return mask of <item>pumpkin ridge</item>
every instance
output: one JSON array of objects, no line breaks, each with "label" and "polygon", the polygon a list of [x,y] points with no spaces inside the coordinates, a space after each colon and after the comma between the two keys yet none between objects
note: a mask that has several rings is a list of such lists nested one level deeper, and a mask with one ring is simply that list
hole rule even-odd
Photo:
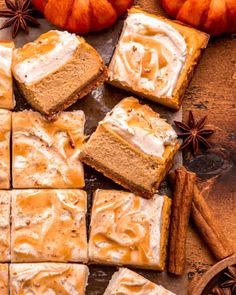
[{"label": "pumpkin ridge", "polygon": [[203,14],[201,18],[201,24],[202,24],[199,28],[199,29],[204,31],[204,27],[207,20],[211,5],[209,4],[211,4],[211,0],[208,2],[208,8]]},{"label": "pumpkin ridge", "polygon": [[72,0],[69,11],[66,17],[65,23],[65,27],[69,26],[68,25],[69,19],[71,17],[74,5],[74,4],[76,0]]},{"label": "pumpkin ridge", "polygon": [[113,8],[116,14],[117,19],[118,18],[118,14],[116,10],[116,7],[114,6],[112,1],[111,0],[107,0],[111,5]]}]

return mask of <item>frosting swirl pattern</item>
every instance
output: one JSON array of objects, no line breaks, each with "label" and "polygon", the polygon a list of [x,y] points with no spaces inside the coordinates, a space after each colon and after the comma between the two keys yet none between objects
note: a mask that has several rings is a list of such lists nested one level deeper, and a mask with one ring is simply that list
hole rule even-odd
[{"label": "frosting swirl pattern", "polygon": [[11,264],[10,267],[11,282],[10,287],[10,293],[13,295],[19,295],[17,294],[26,295],[32,294],[35,295],[56,295],[60,294],[71,295],[80,295],[85,293],[86,283],[87,283],[88,269],[86,265],[73,264],[51,263],[39,263],[37,264]]},{"label": "frosting swirl pattern", "polygon": [[79,188],[84,186],[84,175],[82,163],[78,159],[80,149],[84,139],[84,127],[85,119],[83,111],[66,112],[61,113],[55,121],[49,122],[37,112],[27,111],[17,113],[13,113],[13,182],[15,188]]},{"label": "frosting swirl pattern", "polygon": [[177,137],[176,133],[171,126],[164,119],[160,118],[159,114],[153,111],[152,109],[145,105],[141,105],[137,99],[133,98],[126,98],[119,103],[111,112],[107,114],[104,120],[100,122],[101,125],[104,124],[108,125],[112,130],[128,141],[147,154],[153,156],[162,158],[164,154],[166,146],[174,147],[177,142]]},{"label": "frosting swirl pattern", "polygon": [[65,31],[64,32],[53,30],[41,35],[41,36],[33,42],[29,43],[18,49],[14,50],[13,67],[13,73],[17,80],[23,83],[28,84],[32,84],[40,80],[50,74],[54,72],[70,60],[77,49],[79,45],[82,41],[82,39],[77,38],[75,34],[71,34]]},{"label": "frosting swirl pattern", "polygon": [[12,200],[12,260],[16,262],[51,261],[87,262],[87,245],[86,222],[85,218],[86,212],[86,192],[79,190],[14,190]]},{"label": "frosting swirl pattern", "polygon": [[112,81],[119,81],[136,91],[147,93],[157,96],[171,97],[175,88],[180,73],[186,61],[187,47],[184,37],[172,26],[163,20],[138,12],[140,13],[130,13],[125,22],[124,28],[118,45],[110,66],[109,76]]},{"label": "frosting swirl pattern", "polygon": [[89,257],[94,261],[111,264],[122,264],[146,266],[158,265],[160,261],[160,252],[162,216],[162,210],[164,201],[164,197],[156,195],[151,199],[144,199],[133,194],[121,191],[107,190],[96,190],[92,212],[90,240],[89,245]]}]

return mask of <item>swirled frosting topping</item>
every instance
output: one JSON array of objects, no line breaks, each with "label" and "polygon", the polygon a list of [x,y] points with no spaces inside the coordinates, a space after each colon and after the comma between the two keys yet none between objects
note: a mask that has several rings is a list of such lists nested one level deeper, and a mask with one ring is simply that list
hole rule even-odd
[{"label": "swirled frosting topping", "polygon": [[11,282],[10,289],[12,295],[19,295],[17,294],[26,295],[32,294],[37,295],[56,295],[60,294],[77,295],[84,294],[87,282],[88,270],[87,266],[83,265],[75,264],[49,263],[40,263],[34,264],[11,264],[10,267]]},{"label": "swirled frosting topping", "polygon": [[84,138],[84,129],[85,117],[83,111],[65,112],[61,113],[55,121],[48,121],[37,112],[27,111],[13,113],[13,167],[14,173],[13,177],[14,187],[19,188],[80,188],[84,186],[84,175],[82,163],[78,159],[80,151]]},{"label": "swirled frosting topping", "polygon": [[64,32],[55,30],[53,30],[41,35],[41,36],[33,42],[29,43],[25,45],[21,48],[14,51],[13,67],[13,71],[16,79],[22,83],[31,84],[41,80],[43,78],[54,72],[70,60],[77,49],[79,45],[82,41],[77,38],[75,34],[71,34],[65,31]]},{"label": "swirled frosting topping", "polygon": [[181,71],[186,62],[187,48],[184,37],[172,26],[163,20],[140,12],[132,13],[132,9],[125,22],[124,28],[121,37],[110,66],[109,76],[112,81],[116,80],[138,92],[142,92],[151,94],[155,96],[160,96],[171,97],[176,85]]},{"label": "swirled frosting topping", "polygon": [[16,262],[49,261],[56,261],[87,262],[87,247],[86,224],[85,216],[86,214],[86,192],[79,190],[49,190],[14,190],[12,200],[12,259]]},{"label": "swirled frosting topping", "polygon": [[151,199],[145,199],[134,195],[134,194],[121,191],[107,190],[96,190],[92,212],[91,229],[89,247],[89,252],[90,258],[94,261],[109,263],[147,266],[158,265],[160,261],[160,240],[162,220],[162,210],[164,201],[164,197],[156,195]]},{"label": "swirled frosting topping", "polygon": [[3,42],[5,41],[0,41],[0,108],[3,108],[12,109],[14,106],[13,85],[11,68],[12,66],[12,57],[13,53],[14,43],[9,41]]},{"label": "swirled frosting topping", "polygon": [[6,110],[1,110],[0,108],[0,189],[8,189],[10,185],[10,141],[11,121],[11,112]]},{"label": "swirled frosting topping", "polygon": [[145,153],[152,156],[159,157],[163,157],[165,150],[166,146],[174,146],[177,141],[177,136],[174,130],[164,119],[160,118],[159,114],[153,111],[152,109],[145,105],[141,105],[137,99],[133,98],[126,98],[119,103],[111,112],[107,114],[104,120],[99,123],[108,125],[111,129],[122,137]]},{"label": "swirled frosting topping", "polygon": [[138,274],[128,269],[122,268],[120,270],[113,275],[112,281],[108,287],[104,295],[118,295],[116,294],[123,295],[175,295],[175,294],[167,290],[161,286],[155,284]]}]

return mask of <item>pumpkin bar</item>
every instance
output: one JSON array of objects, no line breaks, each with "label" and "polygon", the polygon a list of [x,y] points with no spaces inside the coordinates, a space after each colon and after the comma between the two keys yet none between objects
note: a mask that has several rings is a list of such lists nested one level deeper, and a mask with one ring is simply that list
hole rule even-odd
[{"label": "pumpkin bar", "polygon": [[37,262],[50,261],[73,262],[87,262],[87,245],[86,222],[87,198],[86,193],[81,190],[56,190],[45,189],[41,190],[13,190],[12,203],[11,256],[11,260],[15,262]]},{"label": "pumpkin bar", "polygon": [[30,105],[42,113],[52,118],[56,113],[65,109],[89,93],[104,81],[107,75],[107,71],[101,58],[97,51],[82,38],[64,31],[52,30],[42,35],[33,42],[29,43],[14,51],[13,64],[13,74],[22,93]]},{"label": "pumpkin bar", "polygon": [[21,112],[13,113],[13,157],[12,162],[13,188],[80,188],[84,186],[84,175],[83,166],[78,158],[84,137],[84,129],[85,117],[83,111],[64,112],[60,113],[56,120],[52,121],[48,121],[39,113],[31,111],[25,111]]},{"label": "pumpkin bar", "polygon": [[171,201],[168,197],[155,194],[152,199],[146,199],[128,192],[113,190],[96,190],[94,197],[90,229],[89,252],[89,260],[93,263],[116,265],[129,265],[134,267],[157,270],[163,270],[165,265],[166,253],[166,246],[168,237],[168,233],[171,205]]},{"label": "pumpkin bar", "polygon": [[3,295],[8,295],[9,293],[8,278],[9,280],[8,273],[8,264],[4,263],[6,264],[0,264],[0,294]]},{"label": "pumpkin bar", "polygon": [[136,94],[174,109],[179,109],[182,98],[192,76],[195,67],[200,57],[202,51],[207,45],[209,37],[206,33],[201,32],[175,21],[170,20],[163,17],[150,14],[136,8],[132,8],[129,12],[116,50],[109,66],[108,74],[110,83],[120,88],[123,88]]},{"label": "pumpkin bar", "polygon": [[0,41],[0,108],[7,109],[13,109],[15,105],[15,100],[13,90],[13,83],[11,67],[12,67],[12,61],[14,45],[14,42],[10,41]]},{"label": "pumpkin bar", "polygon": [[7,110],[0,109],[0,189],[9,189],[10,187],[10,145],[11,125],[11,112]]},{"label": "pumpkin bar", "polygon": [[86,288],[89,271],[88,267],[85,265],[75,264],[53,263],[32,263],[27,264],[10,264],[10,293],[11,295],[46,294],[58,294],[64,295],[69,294],[73,295],[74,294],[85,295],[85,290]]},{"label": "pumpkin bar", "polygon": [[10,261],[10,212],[11,196],[11,192],[9,191],[0,190],[0,262],[5,262]]},{"label": "pumpkin bar", "polygon": [[120,268],[119,271],[115,272],[113,275],[105,292],[104,295],[114,295],[116,294],[135,295],[176,295],[170,291],[166,290],[163,286],[157,285],[140,275],[126,268]]},{"label": "pumpkin bar", "polygon": [[130,97],[121,101],[111,112],[106,115],[105,119],[100,122],[98,128],[92,135],[86,144],[82,148],[80,159],[85,163],[93,167],[122,186],[144,197],[150,197],[155,193],[164,177],[173,164],[173,158],[179,147],[176,134],[172,127],[154,111],[146,105],[141,105],[137,99]]}]

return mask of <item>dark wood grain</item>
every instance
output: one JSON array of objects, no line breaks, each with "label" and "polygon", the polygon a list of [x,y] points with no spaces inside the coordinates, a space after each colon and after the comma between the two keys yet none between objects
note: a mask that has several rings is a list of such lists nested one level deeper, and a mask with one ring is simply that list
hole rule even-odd
[{"label": "dark wood grain", "polygon": [[[194,158],[186,151],[185,156],[185,163],[189,169],[197,172],[206,198],[216,216],[222,223],[226,233],[233,242],[236,251],[236,168],[235,164],[236,160],[236,106],[236,34],[230,34],[213,38],[205,52],[184,97],[183,107],[184,119],[188,114],[188,110],[192,109],[196,117],[201,117],[207,114],[209,123],[215,126],[216,132],[211,140],[212,149]],[[138,271],[154,282],[161,283],[172,290],[178,295],[184,295],[187,291],[187,281],[190,280],[192,287],[196,282],[215,262],[208,249],[194,227],[190,223],[187,244],[187,255],[186,274],[179,279],[169,275],[165,272],[161,274],[156,272],[148,271]],[[105,86],[94,92],[85,99],[77,103],[73,108],[82,108],[87,115],[86,133],[90,134],[95,129],[97,122],[122,98],[128,94],[109,86]],[[122,24],[120,21],[114,28],[102,33],[89,35],[85,38],[102,53],[107,64],[110,58],[109,43],[116,44]],[[90,266],[91,274],[87,294],[99,295],[103,293],[109,279],[116,268],[100,266]],[[87,182],[87,188],[91,200],[91,192],[98,187],[114,187],[114,184],[91,169],[86,168]],[[137,0],[136,4],[149,11],[163,13],[157,0]],[[155,108],[168,117],[173,117],[173,113],[161,107]],[[21,99],[18,103],[17,109],[28,107]],[[4,1],[0,0],[0,6],[2,9]]]}]

